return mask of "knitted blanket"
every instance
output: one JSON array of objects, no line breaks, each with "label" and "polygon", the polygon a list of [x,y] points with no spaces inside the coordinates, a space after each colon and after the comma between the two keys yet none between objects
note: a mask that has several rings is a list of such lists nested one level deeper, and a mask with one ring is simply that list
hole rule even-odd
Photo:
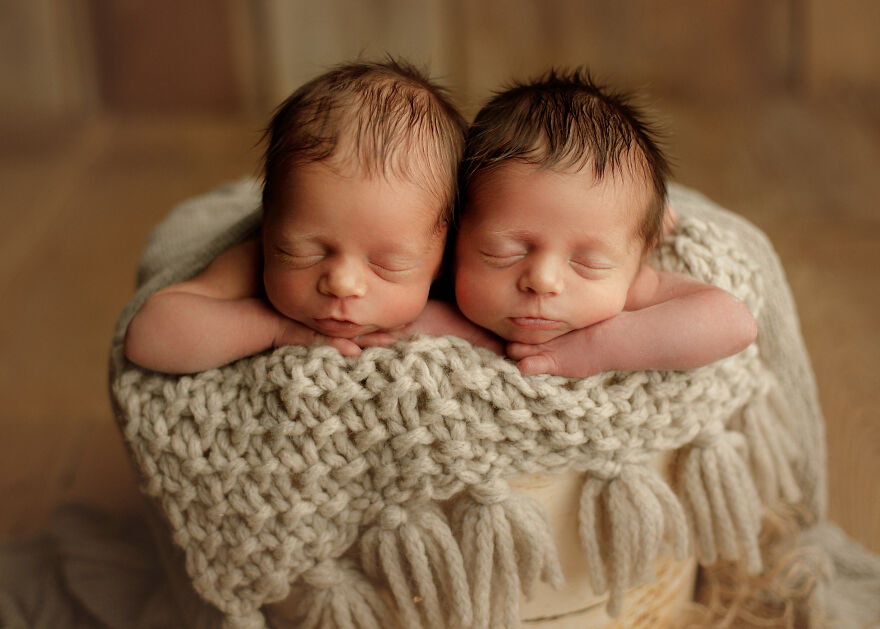
[{"label": "knitted blanket", "polygon": [[[141,369],[125,361],[121,348],[126,326],[143,300],[160,287],[194,275],[224,248],[254,233],[259,223],[258,194],[253,182],[243,181],[179,207],[152,235],[139,270],[140,289],[119,319],[111,354],[111,387],[116,415],[146,493],[159,503],[174,541],[185,553],[187,570],[198,593],[225,614],[225,627],[264,628],[261,605],[286,598],[295,586],[304,627],[518,627],[518,598],[540,580],[560,585],[562,578],[545,515],[535,501],[510,489],[505,479],[522,473],[584,471],[578,527],[594,591],[608,593],[608,612],[619,613],[628,588],[650,579],[651,560],[669,545],[676,558],[692,553],[705,565],[722,558],[741,561],[752,573],[762,568],[758,536],[762,509],[778,502],[801,503],[818,519],[825,512],[824,440],[813,380],[780,264],[760,231],[693,192],[674,186],[671,197],[681,219],[675,233],[653,255],[652,264],[718,285],[746,302],[759,321],[759,341],[739,354],[693,371],[606,373],[578,381],[549,375],[522,377],[512,362],[454,337],[421,337],[347,359],[328,347],[286,347],[192,376],[170,376]],[[649,464],[653,456],[675,450],[674,482],[669,484]],[[392,606],[377,585],[392,592]]]}]

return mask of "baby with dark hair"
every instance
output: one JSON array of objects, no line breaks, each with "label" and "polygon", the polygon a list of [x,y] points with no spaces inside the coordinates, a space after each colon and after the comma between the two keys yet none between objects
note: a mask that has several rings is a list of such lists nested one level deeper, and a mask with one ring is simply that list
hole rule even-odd
[{"label": "baby with dark hair", "polygon": [[507,355],[518,361],[523,374],[550,373],[583,378],[606,370],[685,369],[704,365],[746,348],[757,336],[756,322],[745,305],[727,292],[684,275],[654,269],[644,261],[660,239],[666,217],[668,164],[641,113],[624,97],[596,85],[585,72],[551,72],[536,81],[516,85],[492,98],[479,112],[470,128],[459,182],[462,203],[455,248],[454,277],[456,301],[463,315],[507,340]]},{"label": "baby with dark hair", "polygon": [[149,297],[128,326],[125,345],[127,359],[145,367],[169,373],[201,372],[282,345],[330,344],[346,355],[359,355],[362,346],[382,344],[413,333],[456,334],[477,343],[500,348],[499,342],[463,318],[452,305],[428,300],[429,289],[440,268],[448,226],[456,198],[456,177],[464,146],[466,124],[440,88],[411,66],[391,60],[384,63],[354,63],[341,66],[301,86],[276,110],[265,135],[262,237],[241,243],[222,253],[196,277],[158,291]]}]

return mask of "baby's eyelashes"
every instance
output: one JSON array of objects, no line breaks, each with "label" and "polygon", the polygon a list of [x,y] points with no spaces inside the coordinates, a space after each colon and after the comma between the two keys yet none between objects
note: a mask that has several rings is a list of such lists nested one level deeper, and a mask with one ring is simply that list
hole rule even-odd
[{"label": "baby's eyelashes", "polygon": [[410,266],[389,266],[389,265],[370,262],[369,265],[373,271],[381,277],[391,278],[401,276],[413,270],[416,267]]},{"label": "baby's eyelashes", "polygon": [[303,254],[295,253],[289,253],[280,249],[276,251],[276,257],[284,264],[298,269],[307,268],[320,262],[324,257],[324,253],[312,252]]},{"label": "baby's eyelashes", "polygon": [[[330,251],[310,250],[287,250],[279,248],[275,250],[275,257],[286,266],[295,269],[305,269],[315,265],[329,259],[339,258],[339,254]],[[362,259],[362,263],[381,276],[394,276],[404,274],[417,268],[417,264],[408,258],[384,257]]]},{"label": "baby's eyelashes", "polygon": [[526,254],[525,252],[494,252],[480,251],[481,256],[485,262],[493,266],[497,266],[501,267],[511,265],[525,258]]},{"label": "baby's eyelashes", "polygon": [[611,263],[598,260],[589,260],[571,258],[570,263],[578,272],[589,273],[599,273],[611,270],[615,267]]},{"label": "baby's eyelashes", "polygon": [[367,261],[371,268],[380,273],[399,274],[414,270],[418,267],[418,261],[407,255],[379,255],[370,256]]},{"label": "baby's eyelashes", "polygon": [[[614,269],[614,264],[603,259],[583,257],[572,257],[567,259],[568,263],[576,273],[588,279],[601,277]],[[529,252],[507,252],[482,250],[480,254],[484,262],[492,267],[503,268],[511,266],[525,260],[529,256]]]}]

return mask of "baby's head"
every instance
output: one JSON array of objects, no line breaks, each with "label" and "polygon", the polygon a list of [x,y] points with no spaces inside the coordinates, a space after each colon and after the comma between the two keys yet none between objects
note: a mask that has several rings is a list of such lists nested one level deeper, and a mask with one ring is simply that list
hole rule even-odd
[{"label": "baby's head", "polygon": [[470,129],[460,176],[462,200],[454,267],[456,299],[465,317],[511,341],[540,343],[611,317],[623,311],[630,287],[645,256],[660,238],[666,202],[667,163],[642,115],[623,97],[596,86],[587,74],[577,71],[561,74],[552,71],[537,81],[516,85],[498,94],[480,111]]},{"label": "baby's head", "polygon": [[439,269],[447,230],[456,197],[456,175],[463,149],[466,124],[443,91],[412,67],[395,61],[380,63],[354,63],[338,67],[300,87],[276,111],[266,132],[263,198],[264,287],[271,303],[284,315],[326,335],[348,337],[398,327],[415,319],[424,307],[431,283]]}]

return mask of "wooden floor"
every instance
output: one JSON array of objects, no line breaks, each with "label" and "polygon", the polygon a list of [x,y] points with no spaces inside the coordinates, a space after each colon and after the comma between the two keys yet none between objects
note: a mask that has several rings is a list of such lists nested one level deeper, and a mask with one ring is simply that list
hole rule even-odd
[{"label": "wooden floor", "polygon": [[[0,330],[0,536],[21,534],[38,529],[59,501],[83,500],[126,513],[140,508],[134,482],[110,413],[106,389],[106,354],[115,318],[132,292],[137,256],[149,229],[177,202],[231,179],[256,172],[259,121],[230,119],[106,118],[64,124],[22,120],[0,124]],[[676,161],[676,178],[753,221],[770,235],[784,263],[799,308],[804,334],[817,376],[827,423],[831,516],[853,537],[880,553],[880,375],[875,358],[880,355],[880,173],[880,114],[865,103],[774,101],[696,105],[662,100],[658,106],[671,135],[668,144]]]}]

